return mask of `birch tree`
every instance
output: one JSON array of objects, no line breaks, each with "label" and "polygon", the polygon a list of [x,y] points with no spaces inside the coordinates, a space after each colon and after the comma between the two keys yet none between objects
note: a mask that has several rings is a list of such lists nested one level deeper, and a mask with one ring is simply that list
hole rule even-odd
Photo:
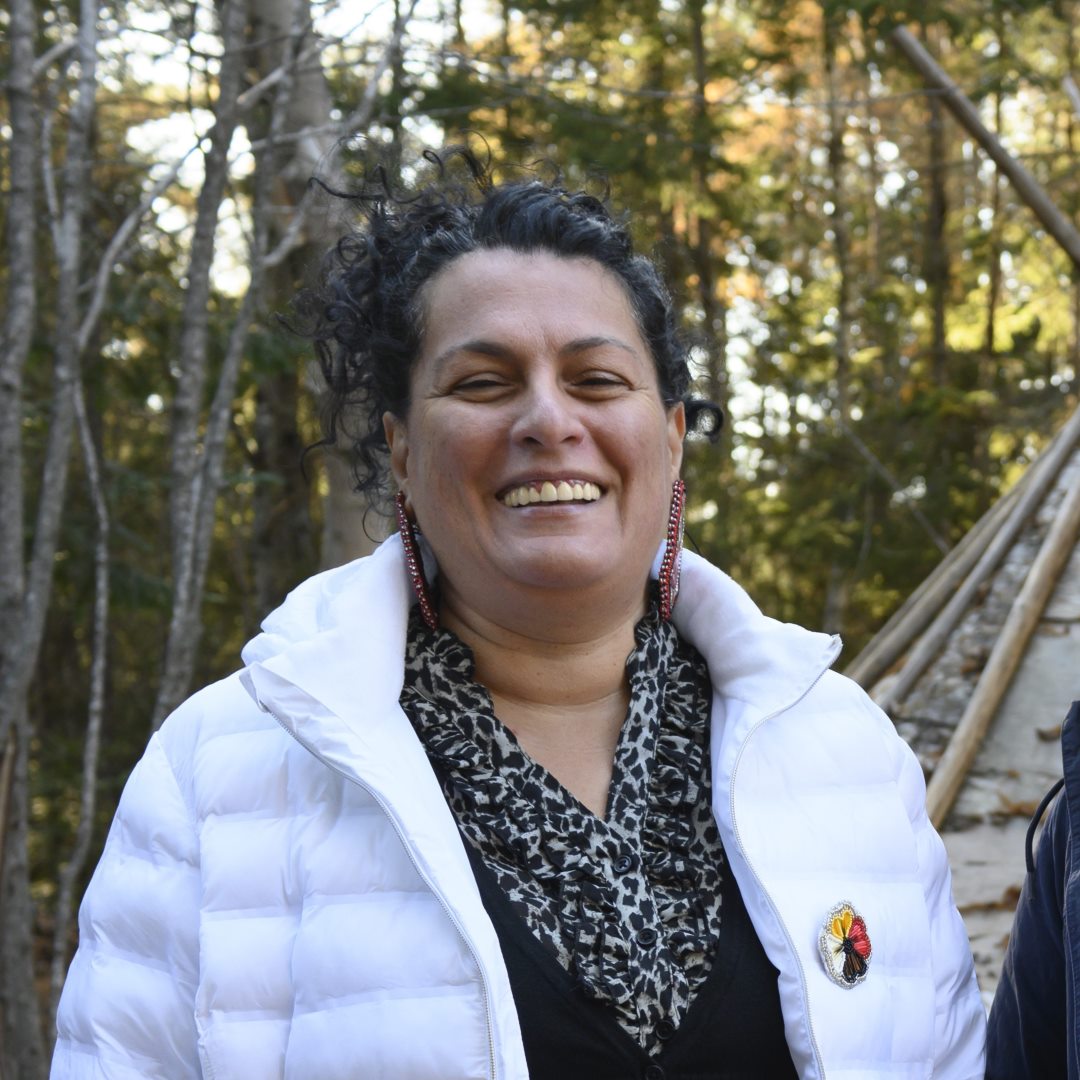
[{"label": "birch tree", "polygon": [[[200,613],[211,543],[215,504],[221,480],[225,445],[234,393],[251,321],[259,310],[266,272],[287,257],[304,236],[303,201],[299,201],[281,229],[277,245],[269,250],[271,216],[269,209],[275,169],[257,169],[255,205],[251,218],[256,223],[249,264],[251,281],[234,322],[209,409],[204,417],[201,406],[209,373],[207,313],[218,216],[229,178],[229,146],[243,117],[265,93],[271,95],[269,130],[261,152],[270,163],[276,158],[277,142],[289,128],[289,143],[298,148],[298,158],[283,174],[301,175],[328,140],[333,146],[345,133],[365,129],[375,111],[379,81],[396,51],[412,8],[400,18],[369,79],[368,87],[357,108],[335,125],[331,124],[317,66],[319,55],[311,31],[310,11],[299,2],[271,3],[259,8],[261,25],[270,32],[264,40],[284,42],[279,63],[248,90],[243,90],[249,12],[243,0],[229,0],[221,6],[221,57],[213,123],[204,160],[204,180],[197,199],[179,351],[177,384],[172,409],[172,436],[170,521],[172,536],[173,608],[151,726],[156,728],[189,690],[202,628]],[[312,104],[302,106],[294,88],[299,74]],[[301,76],[303,66],[315,64],[316,72]],[[264,55],[274,56],[277,50],[268,47]]]},{"label": "birch tree", "polygon": [[[0,927],[0,1006],[3,1012],[3,1072],[31,1080],[45,1073],[45,1057],[33,966],[33,906],[30,893],[28,855],[29,766],[32,732],[26,700],[44,631],[69,468],[79,367],[78,339],[80,294],[81,241],[87,204],[96,85],[98,5],[92,0],[81,0],[76,51],[77,73],[67,111],[67,129],[60,176],[54,175],[51,146],[43,145],[36,155],[32,76],[36,14],[29,0],[14,0],[10,22],[12,69],[9,93],[14,143],[26,142],[10,159],[13,206],[9,209],[9,253],[12,268],[26,281],[13,281],[5,319],[2,417],[5,439],[0,457],[6,491],[15,491],[20,506],[11,506],[17,531],[5,531],[2,542],[3,606],[21,632],[4,648],[0,688],[0,743],[13,758],[4,822]],[[52,396],[29,559],[24,567],[21,475],[25,468],[18,435],[8,431],[22,426],[22,376],[29,354],[35,305],[34,280],[35,165],[40,165],[57,273],[56,316],[52,348]]]}]

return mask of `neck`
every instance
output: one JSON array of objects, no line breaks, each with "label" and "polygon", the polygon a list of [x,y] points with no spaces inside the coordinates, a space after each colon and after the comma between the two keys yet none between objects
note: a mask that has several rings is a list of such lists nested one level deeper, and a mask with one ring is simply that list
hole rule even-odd
[{"label": "neck", "polygon": [[462,606],[443,593],[442,623],[472,649],[476,664],[476,679],[497,696],[544,706],[557,707],[581,705],[607,697],[624,686],[626,658],[634,650],[634,627],[645,612],[645,600],[602,627],[587,627],[561,619],[541,620],[526,631],[494,621],[476,609]]},{"label": "neck", "polygon": [[513,732],[525,750],[598,816],[604,816],[615,750],[628,705],[626,661],[635,646],[634,629],[645,608],[644,590],[636,604],[626,604],[625,611],[601,624],[594,618],[583,621],[581,612],[590,610],[578,600],[576,621],[545,608],[542,618],[536,618],[536,605],[518,605],[515,610],[528,612],[528,629],[500,622],[468,605],[443,582],[441,614],[443,625],[458,635],[473,651],[476,680],[488,688],[497,716]]},{"label": "neck", "polygon": [[441,621],[472,649],[476,664],[476,678],[495,695],[554,708],[580,705],[609,696],[625,685],[625,662],[635,645],[634,628],[645,612],[645,594],[627,600],[601,617],[580,598],[570,598],[565,608],[550,603],[551,597],[520,599],[510,606],[512,618],[500,618],[500,611],[484,610],[466,603],[444,580],[441,592]]}]

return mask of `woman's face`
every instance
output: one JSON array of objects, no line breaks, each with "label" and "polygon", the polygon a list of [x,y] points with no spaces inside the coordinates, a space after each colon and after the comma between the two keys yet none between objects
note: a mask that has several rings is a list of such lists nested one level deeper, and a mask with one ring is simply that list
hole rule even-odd
[{"label": "woman's face", "polygon": [[685,421],[682,405],[666,408],[660,397],[655,367],[620,280],[595,261],[498,249],[465,254],[441,272],[426,286],[422,346],[411,376],[411,404],[406,418],[384,417],[394,475],[436,557],[447,589],[478,610],[505,589],[570,589],[594,599],[637,591],[639,604],[652,560],[665,531],[672,490],[681,461]]}]

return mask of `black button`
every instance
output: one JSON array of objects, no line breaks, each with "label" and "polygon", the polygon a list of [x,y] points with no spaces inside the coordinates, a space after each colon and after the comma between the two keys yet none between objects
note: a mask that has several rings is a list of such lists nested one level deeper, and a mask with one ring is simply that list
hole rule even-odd
[{"label": "black button", "polygon": [[662,1067],[655,1064],[648,1066],[643,1074],[644,1080],[665,1080],[666,1073]]},{"label": "black button", "polygon": [[636,940],[640,945],[648,947],[656,943],[658,936],[657,932],[651,928],[645,928],[637,933]]},{"label": "black button", "polygon": [[618,857],[614,860],[613,867],[616,872],[620,874],[624,874],[629,872],[634,868],[636,861],[632,855],[625,854]]},{"label": "black button", "polygon": [[666,1040],[672,1037],[676,1030],[675,1024],[666,1019],[658,1022],[656,1026],[656,1034],[659,1039]]}]

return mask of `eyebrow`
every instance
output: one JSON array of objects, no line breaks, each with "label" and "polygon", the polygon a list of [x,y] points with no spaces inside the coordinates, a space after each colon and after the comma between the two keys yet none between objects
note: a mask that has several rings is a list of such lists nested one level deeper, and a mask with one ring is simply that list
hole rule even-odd
[{"label": "eyebrow", "polygon": [[613,346],[629,353],[634,356],[638,356],[638,351],[629,344],[620,339],[608,336],[596,336],[574,340],[562,348],[561,353],[566,354],[573,354],[607,346]]},{"label": "eyebrow", "polygon": [[[504,359],[513,356],[514,350],[502,344],[484,339],[474,339],[449,346],[432,361],[437,368],[459,353],[470,353],[488,356],[497,359]],[[560,348],[560,355],[573,355],[608,346],[618,348],[636,357],[640,354],[629,344],[617,338],[608,336],[593,336],[573,340]]]}]

